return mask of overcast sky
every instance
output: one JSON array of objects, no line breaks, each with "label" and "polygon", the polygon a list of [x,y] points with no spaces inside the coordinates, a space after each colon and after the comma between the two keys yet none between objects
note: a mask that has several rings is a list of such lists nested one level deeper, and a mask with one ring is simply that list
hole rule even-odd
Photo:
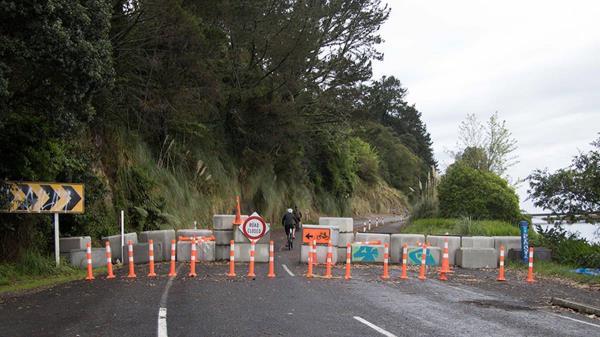
[{"label": "overcast sky", "polygon": [[[453,161],[445,151],[456,147],[459,124],[468,113],[475,113],[483,122],[496,110],[505,121],[518,142],[517,154],[520,162],[509,170],[509,176],[524,178],[535,168],[548,168],[552,170],[569,165],[572,157],[580,151],[586,152],[600,131],[600,1],[516,1],[510,0],[494,1],[456,0],[450,1],[388,0],[392,11],[387,23],[380,30],[385,41],[379,48],[385,55],[384,61],[374,63],[374,76],[393,75],[400,79],[409,92],[407,100],[419,109],[432,137],[435,156],[443,170]],[[524,183],[518,189],[522,208],[531,211],[535,210],[530,201],[526,201],[528,184]]]}]

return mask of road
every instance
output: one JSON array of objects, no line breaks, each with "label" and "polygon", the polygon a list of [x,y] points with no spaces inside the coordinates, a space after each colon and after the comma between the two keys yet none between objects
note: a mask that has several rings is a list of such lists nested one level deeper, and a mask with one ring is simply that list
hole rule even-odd
[{"label": "road", "polygon": [[[455,282],[441,283],[431,272],[427,281],[418,281],[413,270],[408,281],[399,281],[399,269],[391,268],[392,281],[380,281],[381,266],[353,267],[353,280],[342,280],[343,266],[334,268],[335,279],[305,279],[306,266],[298,263],[299,248],[291,252],[276,250],[276,279],[267,278],[268,265],[257,264],[255,281],[246,277],[247,265],[238,263],[235,280],[226,277],[227,263],[199,264],[197,278],[187,278],[188,266],[181,264],[178,268],[178,276],[172,279],[167,278],[168,264],[157,265],[158,279],[141,276],[148,272],[146,266],[137,266],[138,279],[125,279],[126,270],[118,270],[116,280],[107,280],[100,276],[94,281],[77,281],[36,292],[0,298],[0,336],[313,336],[596,336],[600,336],[600,320],[535,304],[503,292],[502,288],[491,290]],[[275,230],[272,237],[283,244],[283,235]],[[391,223],[377,229],[396,228],[397,223]],[[316,272],[323,274],[325,268],[319,267]],[[542,283],[531,287],[543,287]]]}]

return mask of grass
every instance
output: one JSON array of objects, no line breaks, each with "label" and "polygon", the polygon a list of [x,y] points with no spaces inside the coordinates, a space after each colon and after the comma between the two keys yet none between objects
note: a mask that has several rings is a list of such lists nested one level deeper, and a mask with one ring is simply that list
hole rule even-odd
[{"label": "grass", "polygon": [[[488,236],[519,236],[520,232],[518,226],[506,222],[493,220],[474,220],[467,218],[458,219],[436,218],[427,218],[425,219],[418,219],[413,221],[407,226],[402,229],[402,233],[411,233],[441,235],[465,235]],[[535,235],[532,230],[531,234]]]},{"label": "grass", "polygon": [[[593,285],[600,285],[600,277],[578,274],[571,271],[579,267],[566,264],[562,264],[552,261],[535,261],[534,266],[534,275],[537,275],[555,278],[572,281],[582,284]],[[527,271],[528,266],[525,264],[513,261],[507,261],[507,270],[519,270],[525,272]]]},{"label": "grass", "polygon": [[[84,279],[86,275],[86,271],[82,269],[76,268],[68,264],[62,264],[58,267],[55,266],[54,258],[40,255],[39,253],[30,251],[26,253],[17,263],[0,263],[0,294],[8,292],[17,292],[35,288],[55,285],[75,280]],[[106,272],[106,267],[94,269],[94,275]]]}]

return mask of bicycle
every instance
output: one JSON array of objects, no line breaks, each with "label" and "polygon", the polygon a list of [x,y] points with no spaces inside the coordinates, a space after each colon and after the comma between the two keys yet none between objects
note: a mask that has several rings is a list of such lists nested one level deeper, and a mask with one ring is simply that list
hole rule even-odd
[{"label": "bicycle", "polygon": [[293,233],[292,229],[290,229],[287,235],[287,244],[288,250],[292,250],[293,248]]}]

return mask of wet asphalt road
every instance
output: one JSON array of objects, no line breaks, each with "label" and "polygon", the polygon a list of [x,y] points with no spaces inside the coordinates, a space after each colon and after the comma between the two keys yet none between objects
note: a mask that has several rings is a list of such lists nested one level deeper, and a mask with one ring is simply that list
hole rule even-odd
[{"label": "wet asphalt road", "polygon": [[[225,274],[228,270],[227,263],[199,264],[197,278],[187,278],[188,265],[180,264],[178,276],[171,281],[168,289],[168,264],[158,265],[157,271],[161,276],[156,279],[145,278],[146,266],[137,266],[138,279],[125,279],[126,270],[119,270],[117,280],[106,280],[101,276],[92,282],[78,281],[33,293],[0,298],[0,336],[158,336],[159,324],[166,324],[167,336],[386,336],[475,336],[600,336],[600,322],[584,316],[565,312],[553,312],[550,308],[533,306],[518,299],[503,295],[501,291],[488,291],[466,285],[446,284],[433,279],[418,281],[412,271],[407,281],[398,281],[399,269],[393,267],[391,274],[393,281],[380,281],[381,266],[358,266],[353,269],[353,280],[343,281],[343,266],[334,267],[335,278],[330,280],[318,278],[309,280],[304,277],[306,266],[298,264],[299,246],[292,252],[276,249],[276,279],[266,278],[268,265],[257,264],[255,281],[246,278],[247,264],[237,264],[236,279],[229,279]],[[283,243],[283,236],[276,231],[273,236],[277,243]],[[160,307],[166,308],[166,319],[159,320]],[[325,269],[319,266],[316,273],[323,274]],[[388,225],[376,231],[386,231]],[[284,264],[294,276],[287,272]]]}]

